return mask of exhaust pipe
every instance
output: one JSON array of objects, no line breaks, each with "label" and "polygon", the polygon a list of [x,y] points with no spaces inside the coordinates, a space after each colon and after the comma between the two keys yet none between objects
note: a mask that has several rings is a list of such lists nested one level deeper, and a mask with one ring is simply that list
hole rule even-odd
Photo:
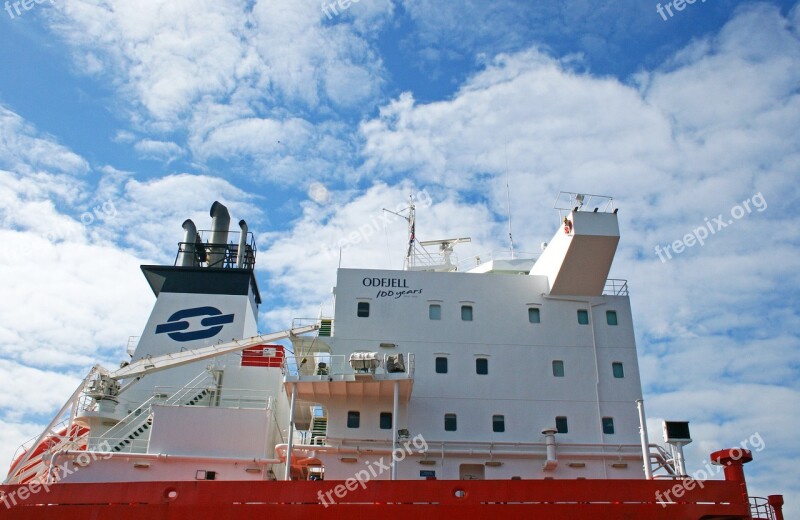
[{"label": "exhaust pipe", "polygon": [[245,262],[247,261],[247,241],[248,227],[245,220],[240,220],[239,225],[241,232],[238,246],[236,264],[238,268],[246,268]]},{"label": "exhaust pipe", "polygon": [[215,201],[212,206],[210,212],[212,219],[212,226],[209,244],[208,267],[223,267],[226,254],[230,220],[230,216],[227,208],[219,202]]},{"label": "exhaust pipe", "polygon": [[183,267],[192,267],[197,265],[196,260],[196,244],[197,230],[195,225],[191,219],[187,219],[182,225],[185,232],[177,264]]}]

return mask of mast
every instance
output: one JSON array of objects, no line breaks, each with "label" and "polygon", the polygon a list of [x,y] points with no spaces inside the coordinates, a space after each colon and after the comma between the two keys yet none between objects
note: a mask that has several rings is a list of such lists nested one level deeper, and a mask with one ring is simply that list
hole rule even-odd
[{"label": "mast", "polygon": [[414,243],[416,239],[415,236],[415,205],[411,196],[410,198],[409,215],[406,217],[408,224],[409,239],[406,257],[404,263],[404,269],[407,270],[414,265]]}]

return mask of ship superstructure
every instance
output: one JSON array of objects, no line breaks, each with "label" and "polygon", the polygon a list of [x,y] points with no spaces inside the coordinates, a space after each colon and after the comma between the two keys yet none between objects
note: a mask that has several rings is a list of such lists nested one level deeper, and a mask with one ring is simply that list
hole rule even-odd
[{"label": "ship superstructure", "polygon": [[[554,518],[586,513],[600,518],[624,512],[638,518],[750,517],[742,468],[750,454],[714,453],[715,462],[726,465],[726,480],[688,489],[681,446],[691,441],[686,422],[665,423],[667,448],[651,443],[647,435],[627,281],[607,278],[619,239],[617,212],[610,198],[564,192],[560,197],[558,229],[537,259],[513,254],[454,264],[452,247],[468,238],[416,242],[413,204],[409,209],[409,250],[405,270],[338,269],[332,314],[295,320],[287,330],[261,335],[256,328],[260,295],[254,272],[257,249],[244,221],[231,233],[229,211],[217,201],[211,208],[212,230],[201,233],[187,220],[175,265],[141,267],[156,297],[153,312],[125,362],[116,371],[95,367],[44,432],[25,446],[13,463],[2,498],[11,511],[26,514],[71,510],[66,490],[85,501],[93,490],[106,497],[128,496],[142,507],[174,505],[171,518],[212,505],[222,512],[241,504],[261,503],[261,511],[284,512],[292,504],[355,509],[386,507],[387,502],[427,504],[426,513],[406,508],[391,514],[428,515],[437,504],[447,511],[468,513],[516,503],[513,512],[544,512]],[[415,246],[439,246],[440,260],[413,262]],[[33,483],[47,483],[48,499],[33,492],[23,501],[18,492]],[[93,507],[127,511],[116,497],[95,501]],[[762,509],[780,515],[777,495]],[[367,514],[387,516],[374,508]]]}]

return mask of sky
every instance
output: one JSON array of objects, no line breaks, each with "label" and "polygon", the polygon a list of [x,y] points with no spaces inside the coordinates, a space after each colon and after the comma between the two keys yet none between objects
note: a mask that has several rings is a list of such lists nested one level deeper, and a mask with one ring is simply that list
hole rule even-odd
[{"label": "sky", "polygon": [[745,467],[751,495],[785,494],[787,516],[800,513],[800,482],[787,478],[800,464],[800,314],[800,219],[797,214],[800,155],[800,2],[701,0],[676,9],[671,2],[559,0],[526,1],[362,0],[343,7],[318,0],[44,0],[29,7],[0,4],[0,259],[0,461],[10,461],[17,446],[39,433],[96,361],[113,368],[124,358],[128,337],[139,335],[155,300],[139,270],[140,263],[173,263],[183,220],[189,217],[204,229],[213,200],[227,204],[234,220],[246,219],[258,242],[257,277],[264,300],[258,321],[261,332],[284,330],[294,317],[316,317],[329,301],[337,264],[347,267],[401,268],[404,254],[405,222],[382,212],[416,201],[418,239],[471,236],[455,250],[465,266],[476,256],[508,248],[508,214],[516,250],[536,253],[560,224],[552,206],[560,190],[613,196],[622,236],[610,277],[628,280],[650,435],[659,440],[661,419],[690,420],[694,442],[687,447],[688,470],[700,469],[711,450],[748,444],[756,459]]}]

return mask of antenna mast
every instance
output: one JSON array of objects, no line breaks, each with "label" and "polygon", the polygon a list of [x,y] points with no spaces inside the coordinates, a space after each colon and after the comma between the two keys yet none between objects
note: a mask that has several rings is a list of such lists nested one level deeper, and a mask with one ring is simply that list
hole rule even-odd
[{"label": "antenna mast", "polygon": [[415,234],[415,205],[410,197],[409,215],[407,218],[408,224],[409,240],[406,258],[404,264],[404,269],[408,269],[414,265],[414,243],[416,239]]},{"label": "antenna mast", "polygon": [[505,143],[505,161],[507,197],[508,225],[508,233],[510,244],[511,259],[515,258],[514,244],[513,242],[512,229],[511,204],[510,196],[509,175],[508,164],[507,147],[507,143]]},{"label": "antenna mast", "polygon": [[413,193],[409,198],[409,206],[407,209],[409,212],[408,216],[383,208],[383,211],[387,212],[402,218],[407,221],[408,225],[409,241],[406,256],[404,260],[404,270],[409,270],[410,267],[414,265],[414,255],[415,249],[414,244],[416,240],[415,233],[415,205],[413,201]]}]

